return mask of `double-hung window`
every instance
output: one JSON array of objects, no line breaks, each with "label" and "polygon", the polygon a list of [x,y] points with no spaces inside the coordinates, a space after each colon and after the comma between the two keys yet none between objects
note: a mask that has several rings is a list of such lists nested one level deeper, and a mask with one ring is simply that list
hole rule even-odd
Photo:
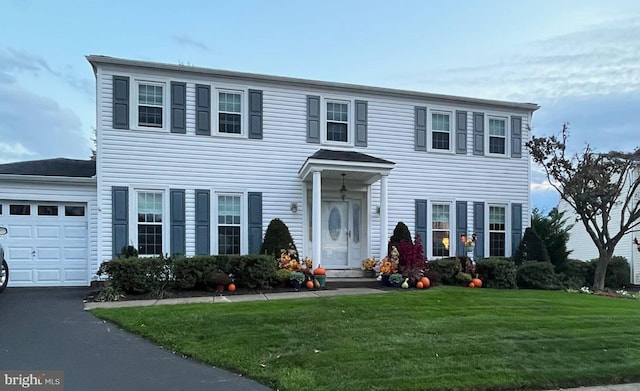
[{"label": "double-hung window", "polygon": [[448,257],[450,253],[450,204],[432,204],[432,255],[435,257]]},{"label": "double-hung window", "polygon": [[491,154],[506,155],[507,152],[506,148],[507,142],[507,120],[504,118],[491,118],[490,116],[488,125],[489,131],[489,153]]},{"label": "double-hung window", "polygon": [[240,254],[241,244],[241,195],[218,195],[218,209],[217,213],[218,217],[218,254]]},{"label": "double-hung window", "polygon": [[332,142],[349,142],[349,106],[348,102],[328,100],[326,102],[326,140]]},{"label": "double-hung window", "polygon": [[505,256],[506,242],[506,207],[502,206],[489,206],[489,256]]},{"label": "double-hung window", "polygon": [[137,193],[137,223],[138,245],[138,251],[140,255],[161,255],[163,251],[163,196],[162,192],[150,192],[142,191]]},{"label": "double-hung window", "polygon": [[226,91],[218,91],[218,132],[222,134],[234,134],[238,135],[242,134],[242,104],[243,96],[241,92],[224,90]]},{"label": "double-hung window", "polygon": [[145,82],[140,82],[137,84],[138,90],[138,126],[145,127],[162,128],[164,117],[163,113],[164,97],[163,93],[164,87],[162,84]]},{"label": "double-hung window", "polygon": [[431,148],[434,150],[443,150],[447,151],[451,150],[451,117],[449,113],[439,112],[433,112],[431,115]]}]

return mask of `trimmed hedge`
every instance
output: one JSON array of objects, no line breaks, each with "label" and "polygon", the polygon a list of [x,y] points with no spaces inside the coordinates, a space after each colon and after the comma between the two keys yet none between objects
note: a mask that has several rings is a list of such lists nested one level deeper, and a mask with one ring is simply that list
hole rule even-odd
[{"label": "trimmed hedge", "polygon": [[233,275],[236,286],[252,289],[266,289],[273,285],[276,280],[277,264],[271,255],[219,255],[217,256],[205,256],[168,258],[158,257],[152,258],[142,257],[117,258],[107,262],[103,262],[97,275],[107,274],[112,286],[124,292],[137,294],[150,293],[157,296],[169,289],[183,290],[202,289],[207,286],[207,279],[210,274],[219,271]]},{"label": "trimmed hedge", "polygon": [[556,290],[563,289],[563,286],[558,275],[555,272],[554,265],[549,262],[526,261],[518,267],[516,280],[519,288],[546,290]]},{"label": "trimmed hedge", "polygon": [[483,282],[483,287],[503,289],[513,289],[517,287],[516,280],[516,265],[508,258],[501,258],[495,257],[493,258],[488,258],[478,259],[476,262],[476,271],[479,277]]},{"label": "trimmed hedge", "polygon": [[428,261],[428,269],[429,271],[438,273],[440,278],[440,283],[448,285],[458,285],[458,282],[455,276],[462,270],[460,260],[456,258],[445,258],[441,259]]}]

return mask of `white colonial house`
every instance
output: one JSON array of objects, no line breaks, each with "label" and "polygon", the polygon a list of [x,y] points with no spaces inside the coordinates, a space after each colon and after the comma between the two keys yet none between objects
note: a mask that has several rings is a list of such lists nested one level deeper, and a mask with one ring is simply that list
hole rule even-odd
[{"label": "white colonial house", "polygon": [[[385,254],[389,237],[398,221],[405,222],[413,234],[420,234],[428,259],[465,253],[459,235],[477,233],[476,257],[512,255],[530,221],[530,159],[524,147],[536,105],[237,72],[88,55],[96,77],[97,115],[97,157],[94,175],[73,179],[64,173],[23,175],[17,169],[36,162],[0,166],[0,225],[8,225],[10,233],[5,239],[13,286],[88,285],[102,261],[111,259],[126,245],[134,245],[142,255],[173,254],[241,254],[258,252],[269,221],[278,217],[288,225],[299,251],[338,275],[359,271],[363,258]],[[81,217],[66,214],[67,206],[82,206],[85,214]],[[84,262],[70,263],[75,248],[82,249]],[[85,227],[82,235],[69,224],[75,219]]]}]

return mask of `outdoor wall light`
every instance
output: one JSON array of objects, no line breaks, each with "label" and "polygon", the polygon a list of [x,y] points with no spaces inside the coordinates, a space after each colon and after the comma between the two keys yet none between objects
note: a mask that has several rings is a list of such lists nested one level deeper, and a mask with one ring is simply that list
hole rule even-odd
[{"label": "outdoor wall light", "polygon": [[290,207],[290,211],[294,213],[296,213],[298,210],[298,204],[295,202],[291,202]]}]

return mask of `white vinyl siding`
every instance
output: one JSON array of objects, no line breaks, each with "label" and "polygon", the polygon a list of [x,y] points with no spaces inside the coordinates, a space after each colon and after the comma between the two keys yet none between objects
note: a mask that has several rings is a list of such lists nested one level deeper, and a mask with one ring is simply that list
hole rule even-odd
[{"label": "white vinyl siding", "polygon": [[[156,72],[148,76],[185,81],[187,90],[187,134],[126,131],[112,128],[112,73],[122,74],[122,69],[99,68],[98,79],[98,137],[101,171],[98,190],[101,207],[101,261],[111,258],[111,186],[143,186],[185,189],[187,255],[194,254],[194,189],[207,189],[211,191],[212,203],[216,196],[225,192],[262,192],[263,233],[272,218],[280,218],[288,227],[302,256],[311,256],[307,245],[310,240],[306,224],[308,206],[304,192],[310,185],[301,183],[297,173],[305,160],[325,144],[344,147],[394,162],[395,166],[388,179],[389,220],[387,229],[389,236],[399,220],[405,222],[415,236],[415,199],[444,200],[463,200],[468,202],[519,203],[523,204],[523,226],[529,225],[529,161],[527,152],[523,149],[523,159],[492,159],[482,156],[418,152],[414,150],[414,134],[415,106],[433,106],[411,99],[377,95],[337,95],[335,91],[323,88],[311,89],[264,82],[247,82],[242,88],[262,90],[263,94],[263,139],[255,140],[239,137],[203,137],[195,135],[195,84],[210,84],[215,91],[216,86],[238,84],[238,80],[206,78],[187,73]],[[350,142],[327,142],[326,137],[326,100],[349,103],[348,119],[352,120],[353,100],[367,100],[367,148],[350,148]],[[370,192],[362,205],[363,228],[370,221],[367,242],[362,248],[363,256],[379,256],[380,215],[375,208],[380,205],[380,184],[376,182],[349,191]],[[307,143],[307,95],[321,95],[321,145]],[[468,149],[473,150],[472,113],[486,108],[469,103],[455,106],[442,102],[438,108],[445,112],[467,111]],[[216,238],[217,209],[212,205],[211,236]],[[523,119],[523,129],[529,125],[527,113],[517,112]],[[494,114],[507,117],[513,113],[496,109]],[[299,205],[296,214],[290,210],[291,201]],[[472,211],[470,206],[468,219],[472,233]],[[212,108],[212,117],[217,119],[216,104]],[[323,180],[323,190],[329,189],[329,183]],[[331,183],[339,190],[341,183]],[[431,240],[423,237],[423,245]],[[218,247],[212,243],[212,253]]]}]

